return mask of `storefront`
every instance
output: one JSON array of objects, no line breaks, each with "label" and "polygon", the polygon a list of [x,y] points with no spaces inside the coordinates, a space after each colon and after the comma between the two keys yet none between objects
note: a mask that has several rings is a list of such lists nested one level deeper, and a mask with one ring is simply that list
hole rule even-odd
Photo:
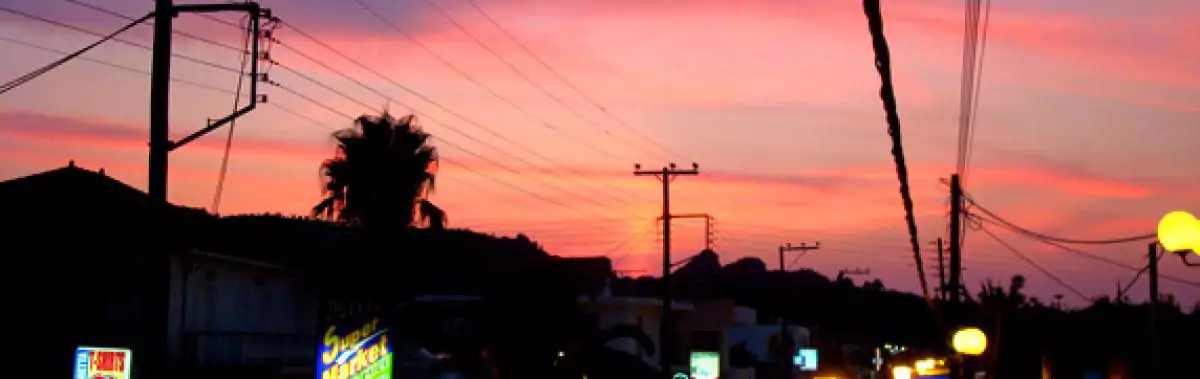
[{"label": "storefront", "polygon": [[317,363],[317,379],[385,379],[396,377],[417,379],[450,378],[472,379],[494,377],[494,364],[490,360],[494,331],[490,306],[480,298],[456,296],[420,296],[393,308],[350,316],[329,325],[323,332]]}]

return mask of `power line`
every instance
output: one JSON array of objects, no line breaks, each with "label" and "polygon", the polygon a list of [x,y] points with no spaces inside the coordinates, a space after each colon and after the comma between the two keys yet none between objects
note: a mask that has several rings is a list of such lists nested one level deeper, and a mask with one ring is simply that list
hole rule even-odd
[{"label": "power line", "polygon": [[[211,208],[212,214],[219,214],[219,208],[226,178],[236,123],[236,120],[231,120],[229,125],[221,162],[218,173],[218,177]],[[243,86],[246,75],[245,71],[248,58],[258,58],[256,57],[249,57],[249,51],[251,38],[259,38],[256,36],[252,36],[252,28],[247,24],[243,34],[243,48],[240,52],[240,68],[243,72],[238,77],[233,104],[233,111],[235,112],[239,109]]]},{"label": "power line", "polygon": [[405,31],[393,22],[376,11],[362,0],[354,0],[360,7],[398,33],[418,46],[445,65],[481,89],[546,127],[553,130],[574,141],[612,159],[621,160],[625,158],[592,144],[564,131],[560,128],[535,115],[509,98],[502,95],[489,87],[484,85],[474,77]]},{"label": "power line", "polygon": [[[475,170],[466,165],[447,157],[439,157],[440,160],[497,183],[514,189],[539,200],[561,206],[574,211],[574,207],[550,198],[546,197],[490,175]],[[150,75],[149,71],[88,57],[80,57],[80,59],[112,68],[145,75]],[[331,131],[336,130],[310,117],[273,101],[268,104],[291,115],[308,121],[315,125]],[[220,88],[194,81],[174,77],[170,80],[183,84],[220,93],[232,95],[237,93],[231,90]],[[282,85],[276,85],[276,87],[327,109],[348,119],[354,118],[327,105]],[[44,51],[61,54],[70,54],[60,50],[31,43],[0,36],[0,40]],[[600,218],[596,220],[609,220],[606,218]]]},{"label": "power line", "polygon": [[[218,47],[237,52],[244,52],[248,50],[248,47],[244,48],[240,48],[204,37],[174,29],[172,33],[180,36]],[[134,18],[126,14],[115,11],[104,7],[80,0],[63,0],[69,3],[83,7],[115,17],[132,21]],[[154,21],[146,21],[145,25],[153,25]],[[243,28],[235,24],[234,27]]]},{"label": "power line", "polygon": [[[1055,241],[1042,239],[1035,236],[1028,235],[1007,225],[991,219],[981,219],[980,220],[1009,230],[1015,233],[1025,236],[1034,240],[1060,249],[1067,252],[1086,258],[1113,266],[1122,268],[1133,271],[1138,271],[1142,269],[1135,266],[1121,262],[1105,257],[1067,246],[1061,243]],[[1200,287],[1200,282],[1185,279],[1165,274],[1159,274],[1160,278],[1182,284]]]},{"label": "power line", "polygon": [[[101,36],[101,39],[60,59],[10,81],[0,86],[0,94],[3,94],[24,84],[48,72],[106,42],[113,39],[119,34],[143,22],[152,17],[152,13],[135,20],[111,33]],[[32,16],[22,12],[10,9],[6,7],[0,7],[0,9],[14,14]]]},{"label": "power line", "polygon": [[[438,141],[448,146],[485,161],[512,173],[530,178],[536,178],[532,176],[523,175],[517,170],[509,166],[479,154],[447,140],[439,137]],[[272,85],[332,112],[353,120],[356,118],[298,92],[274,81],[269,81],[268,84]],[[607,210],[612,209],[590,198],[568,190],[564,188],[545,182],[540,179],[533,179],[549,187],[557,189],[566,193],[597,205]],[[439,160],[445,160],[455,165],[467,168],[466,165],[457,162],[445,157],[440,157]],[[290,69],[285,66],[280,65],[280,68],[301,75],[303,78],[308,76]],[[477,171],[468,168],[468,170],[495,180],[498,180],[489,175],[485,175]],[[512,186],[512,183],[504,182],[507,185]],[[566,205],[555,201],[552,202],[557,204]],[[329,88],[337,93],[341,92]]]},{"label": "power line", "polygon": [[[6,42],[34,49],[61,55],[69,55],[71,52],[35,44],[2,36],[0,36],[0,41]],[[79,56],[78,59],[120,70],[148,75],[151,73],[147,70],[135,68],[84,56]],[[220,88],[199,82],[176,78],[172,78],[173,81],[190,86],[233,95],[235,93],[230,90]]]},{"label": "power line", "polygon": [[[535,119],[540,120],[498,93],[481,83],[472,76],[394,24],[358,0],[359,5],[378,19],[429,54],[476,86]],[[419,93],[368,67],[357,60],[347,55],[309,34],[305,33],[294,25],[285,24],[304,37],[382,79],[415,96],[455,116],[496,136],[494,131],[464,117],[460,114],[449,109]],[[544,126],[551,128],[576,142],[598,151],[616,159],[620,158],[599,148],[562,131],[543,121]],[[723,191],[722,187],[715,187],[722,196],[714,196],[715,201],[723,205],[731,205],[725,198],[734,198]],[[640,133],[630,125],[601,107],[602,110],[634,131]],[[670,152],[675,155],[682,157],[679,153]],[[503,140],[508,140],[502,136],[497,136]],[[640,199],[640,196],[634,195]]]},{"label": "power line", "polygon": [[989,230],[985,228],[980,228],[983,232],[1016,256],[1044,274],[1046,276],[1077,296],[1086,301],[1091,301],[1091,299],[1080,291],[1038,264],[1034,261],[1020,252],[1016,249],[1002,240]]},{"label": "power line", "polygon": [[[527,146],[519,143],[504,135],[495,131],[444,106],[370,68],[290,24],[285,24],[293,31],[381,78],[414,95],[479,129],[527,153],[553,165],[578,174],[575,170],[556,164],[554,160],[533,150]],[[413,112],[431,120],[443,126],[452,132],[488,147],[498,152],[550,175],[555,175],[545,168],[462,131],[419,110],[412,106],[391,97],[386,94],[303,52],[296,48],[277,40],[276,43],[305,59],[384,98],[406,107]],[[600,190],[577,180],[572,176],[568,176],[569,179],[583,185],[587,188],[619,201],[629,202],[628,198],[617,197],[613,193]],[[317,84],[369,109],[372,108],[322,83]],[[309,76],[289,69],[306,80],[316,83],[317,81]],[[591,179],[597,184],[604,185]],[[628,194],[628,190],[623,190]]]},{"label": "power line", "polygon": [[[150,75],[150,71],[93,58],[82,56],[77,59],[111,68],[144,75]],[[171,77],[172,81],[184,85],[228,95],[233,95],[237,94],[233,90],[225,89],[194,81],[176,77]],[[38,50],[64,55],[70,54],[69,52],[28,42],[0,36],[0,41],[6,42]],[[275,102],[267,103],[277,109],[294,116],[311,122],[315,125],[331,131],[334,129],[324,125],[312,118]]]},{"label": "power line", "polygon": [[[431,121],[437,122],[448,130],[463,137],[490,148],[506,156],[553,176],[553,172],[541,167],[472,135],[430,117]],[[274,62],[279,67],[311,83],[315,84],[365,108],[371,109],[371,106],[310,76],[282,64]],[[443,138],[439,137],[433,137],[437,141],[489,162],[516,174],[522,175],[519,171],[511,167],[490,159]],[[582,196],[533,176],[524,175],[544,185],[564,191],[574,196]],[[626,201],[607,192],[601,191],[591,187],[585,187],[596,192],[613,198],[619,201]],[[603,205],[590,198],[585,199],[603,207]],[[428,117],[428,115],[421,112],[422,116]],[[414,108],[414,113],[419,113]],[[295,50],[289,47],[290,50]]]},{"label": "power line", "polygon": [[[612,138],[641,150],[642,148],[629,143],[628,141],[621,140],[611,133],[608,129],[585,116],[576,109],[568,104],[560,97],[556,95],[540,84],[536,82],[514,64],[490,47],[468,30],[441,7],[431,0],[422,0],[433,9],[476,44],[505,65],[526,82],[586,123]],[[657,153],[643,149],[642,151],[654,155]]]},{"label": "power line", "polygon": [[[1124,288],[1120,289],[1118,293],[1118,300],[1123,297],[1126,296],[1132,287],[1140,278],[1144,273],[1150,269],[1150,264],[1148,264],[1137,271],[1135,275]],[[1165,251],[1160,251],[1155,261],[1161,261],[1161,258],[1165,255]]]},{"label": "power line", "polygon": [[683,155],[670,150],[621,118],[610,112],[607,108],[603,106],[591,96],[583,91],[529,48],[524,43],[498,22],[487,12],[473,0],[467,0],[468,4],[481,14],[486,20],[498,29],[536,61],[597,109],[615,120],[620,124],[649,142],[668,155],[673,155],[674,158],[685,159]]},{"label": "power line", "polygon": [[[503,180],[497,178],[491,175],[473,169],[467,165],[442,155],[439,160],[464,169],[470,172],[502,185],[515,189],[544,201],[561,206],[570,210],[577,210],[576,208],[556,200],[549,198]],[[287,92],[299,97],[302,99],[345,117],[351,120],[355,119],[353,116],[337,110],[312,98],[273,81],[268,83]],[[443,138],[441,142],[488,162],[518,174],[520,173],[507,166],[496,162],[471,151],[447,142]],[[564,190],[568,193],[578,196],[572,192]]]},{"label": "power line", "polygon": [[[526,175],[511,166],[489,158],[448,140],[444,138],[434,138],[439,142],[494,165],[512,173],[531,179],[545,186],[556,189],[566,194],[573,196],[611,211],[610,207],[589,197],[585,196],[544,180],[537,176]],[[280,68],[297,75],[323,87],[361,105],[370,108],[366,104],[353,99],[353,98],[316,80],[309,76],[283,65],[276,63]],[[284,89],[287,91],[303,98],[311,102],[316,102],[311,97],[300,95],[297,92],[290,89]],[[459,134],[471,139],[482,144],[487,143],[465,133],[459,132]],[[277,82],[269,82],[270,84],[278,86]],[[514,159],[521,159],[518,157],[512,156]]]},{"label": "power line", "polygon": [[1069,238],[1056,237],[1033,231],[1019,226],[1001,217],[984,207],[980,205],[969,195],[964,195],[964,199],[985,214],[992,220],[999,223],[1020,233],[1038,239],[1067,244],[1081,244],[1100,245],[1119,244],[1149,240],[1157,238],[1155,233],[1125,237],[1103,240],[1088,240]]},{"label": "power line", "polygon": [[[656,224],[652,221],[650,225],[632,238],[616,246],[607,252],[605,255],[610,255],[627,245],[631,243],[641,242],[647,238],[655,229],[653,224]],[[632,250],[625,253],[615,259],[614,263],[622,261],[632,253]]]},{"label": "power line", "polygon": [[990,18],[991,0],[984,0],[985,4],[983,12],[982,36],[979,42],[980,46],[975,83],[973,85],[974,93],[972,96],[972,101],[969,124],[970,126],[970,135],[966,147],[966,154],[964,164],[963,176],[964,182],[966,179],[966,172],[969,167],[973,152],[973,143],[975,131],[977,124],[976,120],[978,115],[979,93],[982,86],[982,80],[984,69],[984,59],[986,55]]},{"label": "power line", "polygon": [[[0,6],[0,11],[5,11],[20,16],[41,22],[76,31],[82,33],[104,38],[109,36],[104,34],[84,28],[24,12],[11,9],[6,7]],[[240,73],[239,69],[175,53],[171,53],[172,57],[231,73]],[[150,46],[143,44],[116,37],[111,37],[110,40],[134,47],[149,51],[153,49]]]}]

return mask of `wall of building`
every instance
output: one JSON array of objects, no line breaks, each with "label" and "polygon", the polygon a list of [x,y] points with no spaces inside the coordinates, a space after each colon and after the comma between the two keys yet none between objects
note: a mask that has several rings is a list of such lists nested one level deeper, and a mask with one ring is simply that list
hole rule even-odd
[{"label": "wall of building", "polygon": [[173,256],[169,320],[170,354],[178,364],[188,367],[215,366],[261,366],[270,367],[311,366],[317,346],[316,325],[317,300],[315,291],[305,284],[299,272],[284,267],[214,254],[192,253]]},{"label": "wall of building", "polygon": [[[661,317],[661,302],[658,298],[644,297],[630,297],[610,296],[606,292],[592,300],[585,301],[585,311],[591,312],[596,315],[598,327],[602,329],[618,325],[633,325],[639,327],[655,345],[655,354],[645,354],[637,347],[636,342],[628,338],[621,338],[608,342],[607,346],[612,349],[638,356],[649,365],[658,367],[660,362],[659,354],[662,354],[660,335]],[[672,310],[680,322],[686,318],[686,314],[692,312],[694,308],[691,304],[677,301],[672,303]],[[678,353],[673,361],[675,369],[683,369],[687,368],[686,353],[681,357]],[[677,325],[682,334],[687,334],[685,325],[681,323]],[[686,347],[686,344],[675,348]]]},{"label": "wall of building", "polygon": [[[731,327],[729,340],[730,346],[745,342],[748,351],[761,361],[766,362],[775,362],[777,357],[772,354],[772,340],[778,337],[780,333],[780,325],[762,324],[758,325],[740,325]],[[810,331],[806,328],[789,324],[788,331],[799,347],[811,347]]]},{"label": "wall of building", "polygon": [[696,300],[690,301],[695,308],[695,312],[689,312],[683,324],[686,331],[685,342],[692,350],[717,351],[721,358],[721,372],[729,372],[732,368],[730,361],[730,331],[733,326],[739,324],[734,310],[742,307],[738,307],[733,300],[724,299],[720,300]]}]

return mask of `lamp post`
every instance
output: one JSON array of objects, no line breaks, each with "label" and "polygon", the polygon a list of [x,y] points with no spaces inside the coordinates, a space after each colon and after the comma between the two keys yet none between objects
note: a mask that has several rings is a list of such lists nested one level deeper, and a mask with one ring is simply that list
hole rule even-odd
[{"label": "lamp post", "polygon": [[963,327],[956,331],[952,338],[952,346],[959,356],[959,361],[954,370],[954,376],[957,378],[966,378],[966,368],[965,361],[967,356],[977,356],[981,355],[986,351],[987,345],[987,338],[983,331],[974,327]]},{"label": "lamp post", "polygon": [[1150,350],[1151,362],[1151,377],[1158,377],[1158,347],[1157,308],[1159,296],[1158,285],[1158,251],[1159,245],[1168,252],[1177,253],[1186,266],[1200,266],[1200,262],[1195,264],[1188,261],[1188,250],[1200,255],[1200,220],[1188,212],[1182,211],[1172,211],[1163,216],[1160,220],[1157,229],[1157,243],[1151,243],[1148,250],[1149,258],[1148,266],[1150,294],[1149,305]]}]

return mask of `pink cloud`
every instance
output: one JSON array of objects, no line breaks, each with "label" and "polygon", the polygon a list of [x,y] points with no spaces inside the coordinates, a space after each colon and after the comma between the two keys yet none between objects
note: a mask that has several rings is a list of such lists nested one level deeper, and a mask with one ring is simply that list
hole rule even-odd
[{"label": "pink cloud", "polygon": [[[0,133],[47,141],[62,141],[81,142],[131,148],[145,148],[148,138],[148,130],[99,118],[58,116],[29,112],[0,112]],[[238,147],[261,153],[283,155],[315,155],[328,154],[329,149],[271,140],[261,140],[242,138],[237,140]],[[187,146],[219,151],[224,148],[223,139],[203,138]]]}]

